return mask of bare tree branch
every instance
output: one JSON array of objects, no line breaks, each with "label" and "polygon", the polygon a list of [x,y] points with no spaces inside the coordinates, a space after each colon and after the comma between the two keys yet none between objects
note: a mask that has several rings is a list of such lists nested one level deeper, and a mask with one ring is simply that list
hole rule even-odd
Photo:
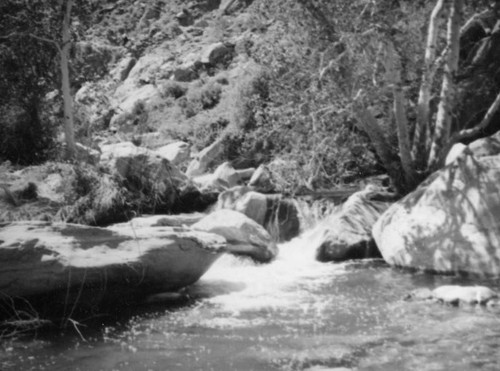
[{"label": "bare tree branch", "polygon": [[443,159],[446,156],[453,145],[463,140],[479,137],[484,129],[488,128],[494,116],[500,108],[500,92],[494,101],[489,108],[484,117],[482,121],[476,126],[472,128],[462,130],[454,134],[450,139],[442,155]]},{"label": "bare tree branch", "polygon": [[43,37],[31,33],[23,32],[19,32],[15,31],[11,33],[3,36],[0,36],[0,40],[8,40],[12,39],[16,37],[29,37],[36,40],[51,44],[56,47],[58,51],[62,51],[57,41]]}]

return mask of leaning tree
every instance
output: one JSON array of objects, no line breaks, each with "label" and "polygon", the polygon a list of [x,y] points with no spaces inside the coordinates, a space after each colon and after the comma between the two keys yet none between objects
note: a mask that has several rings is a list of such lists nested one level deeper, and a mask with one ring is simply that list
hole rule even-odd
[{"label": "leaning tree", "polygon": [[[495,60],[500,30],[498,1],[483,13],[474,14],[467,22],[463,23],[464,0],[438,0],[433,9],[429,21],[418,97],[414,103],[416,113],[415,118],[409,119],[408,110],[408,101],[405,95],[405,83],[401,77],[402,70],[401,55],[394,43],[392,35],[377,39],[379,47],[379,57],[377,61],[385,73],[385,86],[391,91],[392,97],[391,117],[395,124],[397,139],[397,150],[388,142],[388,133],[381,126],[380,121],[372,111],[370,100],[361,88],[355,97],[353,107],[359,125],[370,138],[379,157],[399,192],[405,193],[416,187],[428,174],[442,166],[449,151],[455,143],[479,137],[488,131],[492,131],[492,119],[497,113],[500,103],[500,86],[496,77],[484,74],[476,76],[470,71],[487,68],[489,60]],[[461,122],[462,118],[460,114],[466,89],[472,79],[496,80],[493,89],[497,95],[481,113],[483,117],[472,124]],[[443,20],[447,20],[445,36],[440,38]],[[497,66],[490,66],[490,74],[497,75],[500,70]],[[465,40],[475,39],[473,42],[465,46]],[[479,90],[473,94],[482,94]],[[475,107],[467,107],[468,111]]]}]

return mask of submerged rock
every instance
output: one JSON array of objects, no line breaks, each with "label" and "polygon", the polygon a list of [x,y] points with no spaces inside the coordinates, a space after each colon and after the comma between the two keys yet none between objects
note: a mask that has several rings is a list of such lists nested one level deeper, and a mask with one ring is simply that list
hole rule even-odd
[{"label": "submerged rock", "polygon": [[441,286],[432,291],[433,298],[448,304],[452,304],[455,305],[460,303],[473,304],[485,304],[489,301],[498,297],[496,293],[487,287],[483,286],[470,286],[449,285]]},{"label": "submerged rock", "polygon": [[422,288],[414,290],[404,298],[407,300],[415,300],[420,301],[425,300],[436,301],[451,305],[468,304],[490,305],[490,302],[495,302],[498,298],[498,294],[489,288],[484,286],[471,286],[449,285],[444,285],[431,290],[427,288]]},{"label": "submerged rock", "polygon": [[192,229],[215,233],[224,237],[228,242],[227,250],[233,254],[249,256],[260,262],[267,262],[276,257],[278,251],[275,243],[267,231],[253,220],[242,214],[236,211],[225,209],[221,209],[210,214],[198,222],[192,225]]},{"label": "submerged rock", "polygon": [[93,311],[99,306],[115,305],[122,300],[128,303],[138,302],[155,293],[176,290],[196,282],[208,269],[225,249],[225,242],[222,237],[204,232],[163,227],[147,228],[133,228],[127,227],[108,229],[61,223],[33,222],[17,222],[0,225],[0,290],[5,298],[21,297],[38,304],[37,309],[50,315],[61,312],[65,316],[70,307]]},{"label": "submerged rock", "polygon": [[445,168],[435,173],[414,191],[388,209],[375,224],[373,231],[376,243],[387,263],[396,266],[407,267],[442,273],[453,273],[460,272],[492,276],[500,276],[500,193],[498,189],[500,178],[500,156],[488,156],[476,158],[469,153]]},{"label": "submerged rock", "polygon": [[379,201],[375,199],[380,193],[379,189],[368,186],[365,190],[356,193],[349,197],[347,201],[343,204],[341,210],[335,212],[318,226],[315,234],[322,236],[317,240],[319,245],[316,249],[316,258],[320,261],[343,261],[351,259],[370,258],[382,257],[373,239],[371,231],[373,226],[383,212],[389,207],[390,203],[385,201]]}]

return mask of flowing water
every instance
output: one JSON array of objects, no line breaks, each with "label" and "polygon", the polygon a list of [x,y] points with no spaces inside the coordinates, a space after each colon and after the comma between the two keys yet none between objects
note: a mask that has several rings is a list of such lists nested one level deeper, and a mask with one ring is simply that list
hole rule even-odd
[{"label": "flowing water", "polygon": [[[406,301],[402,298],[413,289],[453,283],[472,283],[452,277],[441,277],[392,269],[380,261],[371,261],[337,264],[316,262],[311,248],[314,236],[306,234],[281,246],[278,258],[270,264],[260,265],[232,256],[223,256],[200,281],[185,292],[191,299],[167,305],[159,305],[125,311],[136,315],[123,314],[118,321],[68,331],[64,334],[44,332],[25,340],[20,339],[3,342],[0,352],[0,370],[296,370],[378,370],[382,371],[420,370],[500,370],[500,310],[476,306],[451,307],[435,303]],[[479,282],[499,290],[499,281]]]}]

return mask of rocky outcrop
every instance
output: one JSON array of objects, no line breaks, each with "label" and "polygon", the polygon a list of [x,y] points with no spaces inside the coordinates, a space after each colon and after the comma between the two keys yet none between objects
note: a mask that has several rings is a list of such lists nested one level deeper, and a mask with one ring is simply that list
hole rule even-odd
[{"label": "rocky outcrop", "polygon": [[316,258],[320,261],[343,261],[351,259],[372,258],[382,257],[375,243],[371,232],[373,226],[383,212],[388,208],[391,203],[377,200],[381,192],[375,188],[368,186],[365,190],[357,192],[348,198],[339,211],[335,211],[332,215],[318,225],[315,229],[315,234],[318,245],[316,249]]},{"label": "rocky outcrop", "polygon": [[43,222],[18,222],[1,225],[0,230],[0,290],[4,297],[21,297],[30,300],[37,309],[51,316],[56,313],[70,317],[75,309],[86,311],[95,310],[96,306],[116,305],[120,302],[130,303],[140,301],[155,293],[175,290],[191,284],[198,280],[225,249],[225,240],[217,235],[202,232],[164,227],[146,228],[133,228],[127,227],[110,229],[90,227],[71,224],[54,224]]},{"label": "rocky outcrop", "polygon": [[376,223],[373,230],[375,240],[385,260],[391,265],[414,268],[441,273],[452,273],[461,272],[492,276],[500,276],[500,194],[498,187],[500,176],[500,156],[488,156],[477,158],[468,153],[445,168],[435,173],[413,192],[389,208]]},{"label": "rocky outcrop", "polygon": [[198,222],[192,225],[192,229],[214,233],[223,236],[227,241],[227,251],[234,254],[248,256],[259,262],[267,262],[276,257],[278,251],[276,245],[267,231],[253,220],[242,214],[236,211],[225,209],[220,209],[208,215]]},{"label": "rocky outcrop", "polygon": [[266,195],[252,191],[251,187],[240,186],[228,190],[220,194],[215,209],[229,209],[237,211],[244,214],[261,225],[278,241],[287,241],[298,235],[300,231],[300,227],[299,214],[294,202],[280,195]]}]

